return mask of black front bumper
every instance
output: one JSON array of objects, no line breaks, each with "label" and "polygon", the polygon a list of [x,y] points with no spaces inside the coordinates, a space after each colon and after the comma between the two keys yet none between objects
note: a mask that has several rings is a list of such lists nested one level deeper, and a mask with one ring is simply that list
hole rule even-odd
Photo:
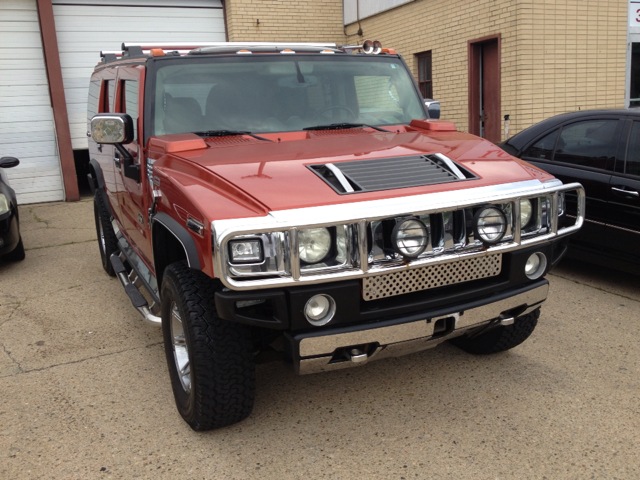
[{"label": "black front bumper", "polygon": [[[468,303],[480,301],[495,295],[535,285],[540,281],[530,281],[524,273],[524,265],[532,252],[543,252],[549,261],[548,272],[566,252],[566,238],[551,243],[518,250],[503,254],[503,265],[501,273],[497,276],[444,287],[435,288],[371,301],[362,300],[361,280],[352,280],[301,287],[282,288],[247,292],[218,291],[215,298],[218,316],[227,320],[270,329],[287,331],[294,335],[309,332],[320,332],[334,328],[388,321],[418,315],[424,317],[426,312],[435,312]],[[309,299],[316,294],[330,295],[336,302],[336,313],[330,323],[323,327],[315,327],[309,324],[304,315],[304,308]],[[252,302],[255,304],[239,308],[238,302]]]},{"label": "black front bumper", "polygon": [[18,215],[17,214],[17,207],[12,207],[10,211],[0,217],[0,256],[12,252],[18,244],[20,239]]}]

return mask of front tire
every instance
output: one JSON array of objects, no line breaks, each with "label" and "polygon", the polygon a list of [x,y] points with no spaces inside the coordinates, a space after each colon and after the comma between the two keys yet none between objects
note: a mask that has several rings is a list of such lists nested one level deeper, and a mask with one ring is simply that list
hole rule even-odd
[{"label": "front tire", "polygon": [[166,357],[176,405],[180,414],[193,430],[202,431],[219,428],[239,422],[249,416],[253,407],[255,392],[255,369],[250,332],[247,326],[222,320],[216,314],[214,296],[217,286],[215,281],[203,273],[189,268],[185,261],[171,264],[164,272],[161,294],[162,302],[162,325]]},{"label": "front tire", "polygon": [[537,324],[540,313],[539,308],[530,313],[516,318],[513,324],[501,327],[496,327],[483,334],[473,337],[462,336],[452,339],[451,343],[466,352],[480,355],[493,354],[508,350],[517,346],[524,342],[533,332]]},{"label": "front tire", "polygon": [[13,262],[14,261],[21,261],[25,259],[25,251],[23,243],[21,236],[17,245],[14,250],[3,256],[4,260]]},{"label": "front tire", "polygon": [[94,213],[99,249],[103,268],[111,277],[116,275],[110,260],[111,255],[119,251],[117,238],[110,222],[110,215],[101,195],[100,191],[96,190],[94,198]]}]

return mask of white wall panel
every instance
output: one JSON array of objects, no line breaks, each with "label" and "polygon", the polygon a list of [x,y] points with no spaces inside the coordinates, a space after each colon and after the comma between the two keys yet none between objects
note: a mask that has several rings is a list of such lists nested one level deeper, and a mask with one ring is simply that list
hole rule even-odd
[{"label": "white wall panel", "polygon": [[343,16],[344,26],[355,22],[359,19],[361,20],[396,7],[417,0],[343,0]]},{"label": "white wall panel", "polygon": [[223,9],[219,0],[191,0],[187,1],[155,0],[149,1],[141,0],[126,2],[119,1],[73,0],[53,0],[53,6],[72,141],[73,149],[87,149],[86,124],[86,106],[90,76],[100,59],[99,54],[101,50],[120,50],[122,42],[137,43],[206,42],[225,41]]},{"label": "white wall panel", "polygon": [[0,0],[0,156],[14,156],[20,159],[20,166],[5,171],[20,204],[64,200],[64,191],[60,163],[54,131],[54,124],[35,0]]}]

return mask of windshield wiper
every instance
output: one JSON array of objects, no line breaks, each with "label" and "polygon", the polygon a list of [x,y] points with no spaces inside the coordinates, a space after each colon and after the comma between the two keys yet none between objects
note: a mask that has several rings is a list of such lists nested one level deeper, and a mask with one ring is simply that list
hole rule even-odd
[{"label": "windshield wiper", "polygon": [[342,129],[363,127],[367,127],[372,128],[376,130],[389,133],[394,133],[388,130],[374,126],[362,123],[331,123],[333,124],[320,125],[309,127],[303,128],[303,130],[323,130]]},{"label": "windshield wiper", "polygon": [[202,137],[219,137],[224,136],[243,135],[247,135],[260,140],[266,141],[273,142],[273,140],[262,137],[255,135],[248,131],[223,130],[211,130],[209,131],[191,132]]}]

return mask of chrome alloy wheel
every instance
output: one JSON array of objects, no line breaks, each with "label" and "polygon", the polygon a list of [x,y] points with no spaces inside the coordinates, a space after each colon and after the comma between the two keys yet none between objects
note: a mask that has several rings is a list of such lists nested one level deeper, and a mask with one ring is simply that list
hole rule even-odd
[{"label": "chrome alloy wheel", "polygon": [[191,375],[188,349],[185,337],[184,329],[179,310],[176,303],[172,301],[170,309],[171,311],[171,334],[174,358],[176,369],[182,386],[185,392],[189,394],[191,390]]},{"label": "chrome alloy wheel", "polygon": [[98,219],[97,223],[99,232],[99,238],[100,246],[102,250],[106,255],[106,243],[105,236],[101,219]]}]

